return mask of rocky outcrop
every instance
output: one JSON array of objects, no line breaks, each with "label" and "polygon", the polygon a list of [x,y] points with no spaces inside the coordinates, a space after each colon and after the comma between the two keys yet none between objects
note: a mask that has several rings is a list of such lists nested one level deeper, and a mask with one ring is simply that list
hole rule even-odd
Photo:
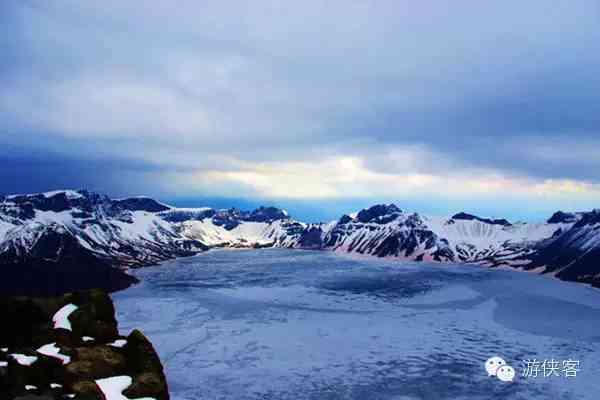
[{"label": "rocky outcrop", "polygon": [[141,197],[117,200],[83,190],[77,191],[68,190],[36,194],[0,196],[0,267],[4,275],[0,283],[0,295],[58,295],[68,291],[98,287],[111,291],[122,289],[137,281],[128,275],[125,269],[154,264],[177,257],[193,255],[208,248],[198,241],[181,237],[170,223],[155,214],[170,208],[152,199]]},{"label": "rocky outcrop", "polygon": [[28,251],[24,251],[17,247],[10,247],[0,254],[0,267],[3,276],[0,282],[0,293],[4,295],[56,296],[72,290],[90,289],[99,287],[111,291],[123,289],[138,281],[121,269],[113,267],[109,261],[96,255],[88,249],[82,246],[74,236],[59,226],[49,226],[42,229]]},{"label": "rocky outcrop", "polygon": [[[576,223],[569,229],[561,231],[537,245],[537,250],[533,256],[530,268],[541,268],[546,273],[551,273],[560,279],[571,281],[576,281],[590,284],[596,287],[600,287],[600,210],[594,210],[590,212],[577,213]],[[556,215],[551,218],[572,220],[574,214]]]},{"label": "rocky outcrop", "polygon": [[159,212],[164,211],[171,209],[170,207],[155,200],[147,197],[133,197],[130,198],[115,200],[115,204],[127,210],[134,211]]},{"label": "rocky outcrop", "polygon": [[460,212],[451,217],[451,220],[466,220],[470,221],[475,220],[489,224],[496,225],[509,226],[511,225],[509,221],[505,219],[495,219],[483,218],[470,214],[464,212]]},{"label": "rocky outcrop", "polygon": [[118,377],[128,377],[132,382],[122,393],[130,399],[146,397],[162,400],[169,400],[168,388],[161,363],[152,345],[142,333],[134,329],[127,337],[119,335],[113,302],[105,292],[98,290],[88,290],[51,298],[9,297],[0,298],[0,317],[4,323],[0,333],[0,400],[16,399],[20,398],[59,399],[71,398],[85,400],[105,400],[104,396],[98,381]]}]

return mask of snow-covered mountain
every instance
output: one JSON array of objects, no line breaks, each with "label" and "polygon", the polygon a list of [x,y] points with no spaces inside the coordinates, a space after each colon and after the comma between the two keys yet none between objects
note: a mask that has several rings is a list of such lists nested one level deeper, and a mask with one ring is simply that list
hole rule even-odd
[{"label": "snow-covered mountain", "polygon": [[[564,214],[563,221],[569,221],[571,226],[558,232],[549,238],[538,243],[531,263],[528,268],[538,268],[540,272],[551,273],[561,279],[566,280],[590,283],[596,286],[600,286],[600,210],[596,209],[590,212],[571,214]],[[552,218],[560,218],[557,212]]]},{"label": "snow-covered mountain", "polygon": [[545,223],[511,223],[504,219],[488,219],[461,212],[450,217],[431,217],[402,211],[395,205],[375,205],[329,223],[307,224],[293,220],[285,211],[272,207],[262,207],[252,211],[204,208],[175,208],[147,197],[115,199],[86,191],[65,190],[37,194],[0,196],[0,267],[14,272],[23,266],[30,269],[56,272],[67,268],[70,275],[75,270],[86,271],[92,264],[97,271],[89,276],[103,276],[109,288],[118,288],[130,283],[110,274],[123,268],[149,265],[171,258],[189,255],[215,247],[278,247],[327,250],[417,261],[456,262],[476,263],[492,267],[502,266],[551,273],[562,279],[600,284],[600,211],[577,213],[557,212]]},{"label": "snow-covered mountain", "polygon": [[[0,198],[0,255],[12,254],[11,258],[20,259],[38,256],[33,250],[38,248],[41,240],[54,233],[73,238],[82,250],[87,250],[100,258],[122,266],[132,266],[149,264],[177,256],[189,255],[194,251],[207,249],[204,245],[198,242],[184,240],[176,232],[172,224],[159,217],[156,213],[170,208],[149,198],[134,198],[118,200],[112,200],[107,197],[85,191],[59,191],[29,195],[16,195]],[[62,248],[47,248],[43,258],[49,259],[60,258]]]},{"label": "snow-covered mountain", "polygon": [[[535,249],[535,245],[561,231],[568,230],[575,222],[560,221],[534,224],[528,223],[520,223],[512,224],[503,219],[497,220],[486,219],[465,213],[459,213],[447,218],[422,216],[403,212],[396,205],[375,205],[352,215],[345,215],[338,221],[320,226],[320,241],[318,245],[313,242],[314,247],[329,249],[336,251],[348,252],[418,261],[461,262],[477,262],[492,265],[505,265],[514,266],[523,265],[524,261]],[[312,236],[317,237],[313,231]]]}]

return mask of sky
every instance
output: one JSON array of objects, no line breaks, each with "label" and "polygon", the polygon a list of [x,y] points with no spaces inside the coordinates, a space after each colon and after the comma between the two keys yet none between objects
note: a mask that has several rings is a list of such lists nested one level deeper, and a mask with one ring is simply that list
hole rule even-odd
[{"label": "sky", "polygon": [[0,2],[0,193],[36,192],[64,188],[86,188],[113,196],[148,195],[177,205],[248,206],[267,204],[285,206],[295,216],[309,220],[330,219],[370,204],[394,202],[403,209],[441,215],[464,211],[511,219],[540,220],[559,209],[575,211],[600,207],[600,4],[597,0],[541,1],[360,1],[344,0],[285,2],[105,0],[100,2],[26,0]]}]

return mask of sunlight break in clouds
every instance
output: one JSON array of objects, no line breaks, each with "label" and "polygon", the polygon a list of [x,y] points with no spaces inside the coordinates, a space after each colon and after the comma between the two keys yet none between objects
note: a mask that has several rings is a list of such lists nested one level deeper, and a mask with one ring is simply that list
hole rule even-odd
[{"label": "sunlight break in clouds", "polygon": [[488,171],[460,171],[456,173],[449,171],[445,174],[407,172],[403,173],[387,173],[368,169],[362,159],[349,157],[339,157],[313,162],[244,163],[244,169],[222,171],[216,170],[198,172],[188,179],[191,186],[211,187],[217,190],[228,185],[247,187],[260,196],[270,198],[317,199],[371,197],[396,197],[400,198],[425,196],[439,196],[461,198],[473,196],[478,197],[503,197],[508,195],[521,197],[555,199],[565,196],[579,196],[587,198],[598,198],[600,194],[600,185],[564,179],[558,180],[503,176],[500,172]]}]

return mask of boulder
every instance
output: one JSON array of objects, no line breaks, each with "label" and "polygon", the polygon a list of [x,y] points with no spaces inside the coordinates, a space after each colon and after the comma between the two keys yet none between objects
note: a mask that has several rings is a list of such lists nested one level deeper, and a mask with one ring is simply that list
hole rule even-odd
[{"label": "boulder", "polygon": [[168,390],[166,382],[162,375],[155,372],[146,372],[133,377],[133,384],[122,393],[130,399],[140,398],[144,396],[148,396],[160,400],[168,399]]},{"label": "boulder", "polygon": [[66,370],[65,381],[69,384],[84,380],[90,380],[122,375],[127,371],[127,361],[124,356],[108,346],[102,345],[94,347],[83,347],[75,349],[74,360],[66,366]]},{"label": "boulder", "polygon": [[87,380],[89,381],[81,381],[74,383],[71,387],[72,393],[75,394],[77,399],[94,400],[105,400],[104,396],[94,381]]},{"label": "boulder", "polygon": [[[129,398],[152,397],[159,400],[169,400],[168,389],[161,362],[149,340],[138,330],[133,331],[122,348],[108,345],[118,339],[124,339],[118,332],[113,303],[107,294],[99,290],[88,290],[50,298],[8,297],[0,298],[0,317],[6,322],[0,332],[0,347],[8,347],[8,352],[0,352],[0,361],[8,363],[6,367],[0,367],[0,400],[27,399],[64,399],[66,394],[75,394],[77,400],[105,400],[95,381],[99,379],[125,375],[132,377],[132,385],[125,390]],[[55,329],[52,319],[56,312],[68,303],[78,306],[68,317],[72,329]],[[71,356],[70,362],[64,366],[62,360],[38,353],[37,348],[55,342],[61,354]],[[38,357],[31,365],[22,365],[8,355],[15,353]],[[92,336],[94,341],[84,341],[83,336]],[[25,385],[33,385],[37,389],[27,390]],[[51,383],[57,383],[62,386],[50,387]]]},{"label": "boulder", "polygon": [[146,372],[156,372],[162,374],[163,370],[160,360],[150,341],[138,330],[133,330],[127,338],[127,342],[123,349],[131,369],[135,374]]}]

